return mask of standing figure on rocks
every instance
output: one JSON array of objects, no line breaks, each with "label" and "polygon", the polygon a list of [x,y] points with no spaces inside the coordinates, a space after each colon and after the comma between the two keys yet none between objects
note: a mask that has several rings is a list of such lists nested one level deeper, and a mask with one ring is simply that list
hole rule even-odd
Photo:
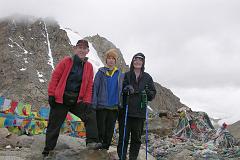
[{"label": "standing figure on rocks", "polygon": [[117,50],[115,49],[109,49],[105,54],[106,61],[106,65],[105,67],[101,67],[96,74],[94,81],[94,85],[93,100],[92,105],[96,108],[97,122],[98,129],[99,139],[102,144],[102,149],[104,149],[108,150],[112,140],[115,125],[118,114],[118,109],[120,105],[121,92],[122,88],[123,75],[120,70],[116,66],[116,62],[118,58]]},{"label": "standing figure on rocks", "polygon": [[[119,139],[117,149],[118,155],[121,160],[125,160],[128,146],[129,139],[131,139],[130,141],[129,160],[136,160],[138,156],[141,144],[141,136],[143,132],[144,122],[146,117],[147,101],[152,101],[156,94],[156,91],[152,77],[148,73],[144,72],[145,57],[143,53],[138,53],[133,56],[131,63],[130,71],[125,73],[123,84],[123,109],[119,110],[119,115],[118,119],[119,123]],[[125,118],[126,113],[127,113],[127,117]]]},{"label": "standing figure on rocks", "polygon": [[84,123],[86,131],[86,145],[88,149],[97,149],[101,148],[101,144],[98,139],[98,133],[96,119],[96,111],[91,107],[92,96],[93,74],[93,69],[92,65],[88,60],[86,56],[89,52],[89,48],[88,41],[82,39],[77,42],[76,46],[73,47],[73,52],[75,53],[71,58],[70,56],[66,57],[58,63],[52,74],[48,87],[48,92],[50,109],[49,120],[46,133],[46,138],[44,151],[42,153],[44,157],[48,156],[49,152],[55,148],[59,135],[60,129],[67,115],[68,111],[74,114],[80,118]]}]

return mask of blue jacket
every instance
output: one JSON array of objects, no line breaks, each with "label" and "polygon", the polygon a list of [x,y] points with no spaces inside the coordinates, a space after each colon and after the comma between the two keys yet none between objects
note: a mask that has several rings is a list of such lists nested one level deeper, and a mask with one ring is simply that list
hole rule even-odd
[{"label": "blue jacket", "polygon": [[96,74],[94,80],[93,90],[93,94],[92,103],[94,108],[95,106],[98,110],[100,108],[113,109],[117,109],[118,106],[121,106],[121,99],[122,83],[124,76],[119,69],[116,69],[112,76],[107,73],[108,72],[108,68],[106,67],[101,67]]}]

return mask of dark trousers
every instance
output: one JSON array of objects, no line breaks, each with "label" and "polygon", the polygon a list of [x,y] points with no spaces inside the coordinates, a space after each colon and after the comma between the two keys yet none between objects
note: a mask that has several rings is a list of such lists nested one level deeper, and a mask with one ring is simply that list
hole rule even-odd
[{"label": "dark trousers", "polygon": [[109,149],[109,147],[111,144],[112,139],[114,130],[117,117],[118,113],[118,111],[117,110],[103,109],[98,109],[96,112],[97,117],[97,121],[98,131],[99,139],[102,144],[103,149]]},{"label": "dark trousers", "polygon": [[[121,113],[123,114],[119,114],[118,123],[119,121],[119,139],[117,149],[118,155],[121,160],[123,160],[127,159],[126,158],[127,149],[128,149],[129,138],[131,138],[130,144],[129,156],[129,160],[136,160],[138,156],[141,144],[141,136],[143,132],[143,128],[145,119],[141,118],[129,117],[127,117],[126,131],[124,142],[123,157],[122,155],[123,136],[124,134],[124,124],[125,118],[124,120],[125,114],[126,113]],[[121,155],[123,158],[121,159]],[[130,136],[131,134],[131,137]]]},{"label": "dark trousers", "polygon": [[96,111],[89,105],[83,103],[77,104],[73,106],[67,106],[63,104],[56,103],[50,110],[48,126],[47,128],[46,135],[45,147],[44,150],[49,151],[54,149],[56,145],[59,135],[61,127],[65,119],[68,112],[68,111],[79,117],[84,123],[86,131],[86,143],[97,142],[98,142],[98,133],[96,119]]}]

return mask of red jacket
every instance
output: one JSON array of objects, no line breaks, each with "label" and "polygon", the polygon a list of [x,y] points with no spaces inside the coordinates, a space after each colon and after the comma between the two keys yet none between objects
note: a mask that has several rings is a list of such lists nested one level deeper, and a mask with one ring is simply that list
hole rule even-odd
[{"label": "red jacket", "polygon": [[[52,74],[51,79],[48,86],[48,95],[50,96],[54,96],[57,103],[63,103],[63,96],[65,89],[66,84],[68,76],[71,70],[73,63],[73,59],[70,57],[66,57],[58,63],[55,69]],[[93,76],[93,68],[91,63],[87,61],[86,61],[84,65],[81,88],[80,89],[78,99],[77,101],[78,103],[82,101],[86,103],[91,103],[92,97]]]}]

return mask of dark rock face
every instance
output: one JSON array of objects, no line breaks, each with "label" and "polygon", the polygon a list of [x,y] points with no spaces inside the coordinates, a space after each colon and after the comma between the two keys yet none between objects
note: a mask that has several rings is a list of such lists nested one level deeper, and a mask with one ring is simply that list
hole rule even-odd
[{"label": "dark rock face", "polygon": [[180,108],[183,107],[185,107],[185,105],[181,103],[179,98],[173,94],[171,90],[164,87],[157,83],[155,83],[155,88],[156,86],[157,93],[155,98],[150,104],[154,110],[159,112],[161,110],[166,110],[174,113],[175,112]]},{"label": "dark rock face", "polygon": [[233,124],[229,126],[228,125],[228,129],[233,136],[240,142],[240,121],[238,121]]},{"label": "dark rock face", "polygon": [[[9,17],[0,20],[0,89],[0,96],[4,96],[10,99],[32,104],[32,109],[37,110],[42,105],[47,105],[47,86],[53,69],[52,65],[54,66],[64,57],[72,54],[72,47],[66,32],[60,28],[56,21],[49,19],[43,19],[27,16],[15,16],[13,17]],[[171,112],[176,112],[177,109],[184,106],[180,101],[180,99],[173,94],[170,90],[155,82],[157,93],[156,97],[150,105],[156,113],[160,110],[167,110]],[[103,63],[105,63],[104,53],[111,48],[116,48],[119,53],[119,59],[117,65],[124,71],[128,71],[129,67],[127,66],[120,50],[111,42],[105,38],[98,35],[85,37],[94,47]],[[52,58],[53,63],[49,62]]]},{"label": "dark rock face", "polygon": [[11,99],[28,103],[33,105],[32,109],[37,109],[39,106],[47,103],[47,85],[53,68],[49,61],[51,58],[49,53],[51,53],[53,60],[53,66],[62,58],[71,52],[71,48],[69,40],[65,31],[61,30],[59,26],[56,22],[50,22],[46,20],[33,18],[34,17],[9,17],[1,20],[0,25],[1,34],[0,43],[0,57],[1,55],[0,64],[0,82],[1,80],[0,89],[0,95],[5,96]]}]

